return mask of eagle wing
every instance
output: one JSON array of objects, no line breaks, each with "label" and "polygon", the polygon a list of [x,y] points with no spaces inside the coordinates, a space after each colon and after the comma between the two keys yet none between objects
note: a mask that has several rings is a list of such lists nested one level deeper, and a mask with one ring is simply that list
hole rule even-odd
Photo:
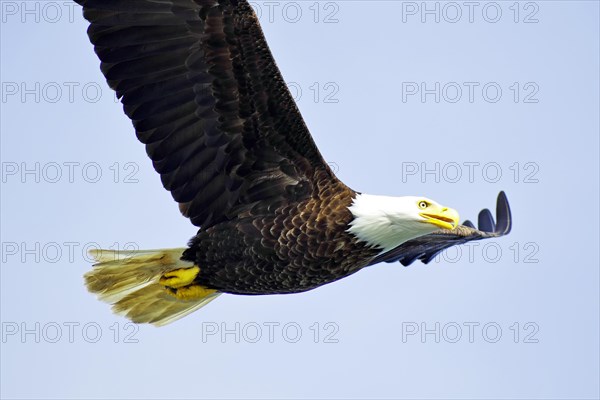
[{"label": "eagle wing", "polygon": [[369,265],[385,262],[391,263],[399,261],[406,267],[417,259],[427,264],[438,254],[444,250],[455,245],[463,244],[470,241],[503,236],[508,234],[512,227],[512,219],[510,207],[505,192],[500,192],[497,199],[496,214],[497,223],[488,209],[481,210],[478,217],[478,229],[467,219],[463,224],[452,230],[441,230],[410,240],[387,252],[376,257]]},{"label": "eagle wing", "polygon": [[138,139],[146,145],[147,152],[165,187],[179,204],[182,212],[194,225],[206,228],[222,221],[231,219],[254,207],[266,207],[308,197],[319,179],[337,180],[316,146],[271,54],[254,11],[246,0],[76,0],[83,8],[84,17],[91,23],[87,33],[101,61],[101,70],[123,104],[125,113],[133,122]]}]

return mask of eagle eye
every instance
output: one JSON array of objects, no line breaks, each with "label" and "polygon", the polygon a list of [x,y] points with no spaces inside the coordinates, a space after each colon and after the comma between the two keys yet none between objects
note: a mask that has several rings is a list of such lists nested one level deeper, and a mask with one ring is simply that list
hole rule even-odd
[{"label": "eagle eye", "polygon": [[424,209],[428,207],[430,205],[425,201],[420,201],[418,205],[420,207],[418,208]]}]

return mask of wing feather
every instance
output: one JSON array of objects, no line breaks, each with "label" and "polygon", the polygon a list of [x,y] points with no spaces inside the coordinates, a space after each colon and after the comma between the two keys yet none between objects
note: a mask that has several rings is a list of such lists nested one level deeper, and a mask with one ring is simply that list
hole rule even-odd
[{"label": "wing feather", "polygon": [[246,0],[76,0],[83,8],[83,15],[90,23],[88,35],[101,62],[101,71],[124,105],[124,110],[133,122],[138,139],[146,145],[147,152],[165,187],[180,204],[180,209],[195,225],[207,228],[218,222],[231,219],[260,202],[277,203],[310,195],[315,174],[337,181],[315,144],[271,54],[254,11]]}]

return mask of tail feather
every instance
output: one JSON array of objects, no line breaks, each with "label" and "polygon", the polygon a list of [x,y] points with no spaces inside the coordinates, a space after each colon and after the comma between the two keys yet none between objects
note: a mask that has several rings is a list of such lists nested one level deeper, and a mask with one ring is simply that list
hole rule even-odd
[{"label": "tail feather", "polygon": [[90,253],[97,262],[92,270],[84,275],[86,284],[89,291],[98,295],[99,299],[113,305],[113,312],[124,316],[137,323],[151,323],[158,326],[166,325],[195,311],[208,303],[218,296],[218,292],[210,293],[203,297],[189,300],[179,298],[169,293],[165,287],[159,283],[160,276],[168,272],[179,269],[192,267],[193,263],[181,260],[180,257],[185,249],[172,249],[133,251],[92,250]]}]

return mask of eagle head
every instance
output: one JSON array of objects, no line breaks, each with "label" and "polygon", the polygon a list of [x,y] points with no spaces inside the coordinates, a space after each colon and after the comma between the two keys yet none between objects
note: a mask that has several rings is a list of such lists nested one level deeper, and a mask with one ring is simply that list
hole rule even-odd
[{"label": "eagle head", "polygon": [[414,196],[391,197],[362,194],[358,194],[349,208],[354,218],[349,225],[348,231],[370,247],[380,248],[384,253],[407,241],[433,232],[442,229],[447,229],[451,230],[457,227],[459,223],[459,215],[454,209],[443,206],[432,200],[424,197]]}]

